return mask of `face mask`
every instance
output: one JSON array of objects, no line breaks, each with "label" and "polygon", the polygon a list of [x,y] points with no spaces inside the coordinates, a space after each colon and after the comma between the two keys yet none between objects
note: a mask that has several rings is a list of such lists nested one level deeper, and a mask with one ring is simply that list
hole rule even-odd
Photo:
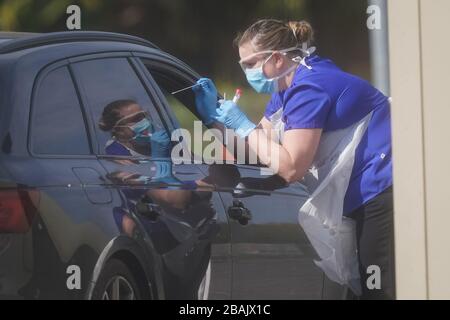
[{"label": "face mask", "polygon": [[270,78],[270,79],[266,77],[263,71],[263,67],[266,62],[270,59],[270,57],[259,67],[245,70],[246,79],[256,92],[260,93],[264,93],[271,94],[279,91],[278,80],[282,78],[297,68],[296,64],[290,68],[282,74],[274,78]]},{"label": "face mask", "polygon": [[[267,78],[263,71],[263,67],[270,59],[275,51],[265,51],[261,52],[258,52],[244,59],[246,60],[256,55],[264,53],[272,53],[263,63],[260,67],[254,68],[244,68],[241,61],[241,66],[245,73],[248,83],[254,88],[256,92],[260,93],[264,93],[271,94],[279,91],[278,81],[285,76],[290,73],[298,67],[298,65],[294,65],[282,74],[274,78]],[[298,50],[303,52],[307,56],[314,52],[315,48],[313,46],[309,51],[294,47],[278,51],[284,54],[291,51]],[[300,58],[302,57],[298,56],[293,58],[292,57],[292,61],[299,63],[305,66],[309,69],[312,67],[307,66],[305,62],[305,58]]]},{"label": "face mask", "polygon": [[134,113],[123,118],[117,121],[117,123],[123,122],[123,120],[130,118],[142,113],[144,117],[143,119],[130,126],[122,125],[117,125],[116,123],[115,127],[124,127],[128,128],[134,133],[133,138],[130,139],[140,143],[149,142],[150,133],[152,128],[152,126],[149,120],[145,117],[145,113],[141,111],[140,112]]},{"label": "face mask", "polygon": [[149,142],[150,133],[151,125],[150,121],[146,118],[143,119],[130,127],[129,128],[133,131],[134,135],[133,139],[134,141],[142,143]]}]

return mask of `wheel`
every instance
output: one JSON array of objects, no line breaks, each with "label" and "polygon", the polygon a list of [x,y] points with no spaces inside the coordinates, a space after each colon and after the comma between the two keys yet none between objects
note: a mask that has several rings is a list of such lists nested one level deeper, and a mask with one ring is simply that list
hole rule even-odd
[{"label": "wheel", "polygon": [[142,296],[134,276],[125,263],[117,259],[112,259],[107,262],[100,275],[95,286],[92,297],[93,300],[139,300]]}]

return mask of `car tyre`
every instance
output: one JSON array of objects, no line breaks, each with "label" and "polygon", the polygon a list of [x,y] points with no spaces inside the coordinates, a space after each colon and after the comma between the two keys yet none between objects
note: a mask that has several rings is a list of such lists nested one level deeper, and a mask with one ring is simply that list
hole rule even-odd
[{"label": "car tyre", "polygon": [[116,259],[112,259],[107,262],[100,275],[95,286],[92,297],[93,300],[140,300],[142,296],[133,274],[126,264],[120,260]]}]

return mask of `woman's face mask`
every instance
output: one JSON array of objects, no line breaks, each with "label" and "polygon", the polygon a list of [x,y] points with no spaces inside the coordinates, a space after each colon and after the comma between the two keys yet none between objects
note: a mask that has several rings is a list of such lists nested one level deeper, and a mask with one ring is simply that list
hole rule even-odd
[{"label": "woman's face mask", "polygon": [[146,118],[143,119],[130,127],[129,128],[133,131],[134,135],[133,140],[137,141],[138,142],[149,142],[150,133],[151,125],[150,121]]},{"label": "woman's face mask", "polygon": [[[302,50],[296,47],[294,47],[279,51],[270,50],[272,51],[263,51],[252,54],[243,59],[239,62],[246,76],[248,83],[253,87],[256,92],[260,93],[264,93],[271,94],[279,91],[279,80],[287,75],[297,68],[299,64],[296,64],[289,68],[284,72],[276,77],[272,78],[268,78],[264,73],[263,68],[266,63],[272,58],[275,52],[281,52],[284,56],[288,52],[296,50]],[[246,62],[252,58],[258,55],[264,54],[265,53],[270,53],[270,56],[264,60],[264,62],[258,67],[250,68]],[[305,62],[300,56],[298,56],[291,59],[293,61],[297,63]]]},{"label": "woman's face mask", "polygon": [[149,142],[149,137],[151,136],[151,132],[152,126],[150,122],[147,117],[146,112],[142,111],[127,116],[120,119],[117,123],[127,123],[126,119],[135,124],[129,125],[117,125],[113,128],[128,128],[133,133],[133,137],[129,140],[134,140],[134,141],[143,143],[145,142]]},{"label": "woman's face mask", "polygon": [[244,71],[248,82],[253,88],[256,92],[261,93],[266,93],[270,94],[278,91],[278,77],[269,79],[265,75],[263,69],[264,65],[272,58],[273,54],[271,54],[259,67],[251,68],[246,68]]}]

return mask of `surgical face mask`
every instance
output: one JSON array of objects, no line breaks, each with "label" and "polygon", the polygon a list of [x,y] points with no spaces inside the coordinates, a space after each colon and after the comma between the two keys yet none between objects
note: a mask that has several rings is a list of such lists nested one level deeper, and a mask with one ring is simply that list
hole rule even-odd
[{"label": "surgical face mask", "polygon": [[127,127],[129,128],[137,135],[142,133],[147,130],[148,130],[151,125],[149,120],[146,118],[145,118],[132,125]]},{"label": "surgical face mask", "polygon": [[270,59],[270,57],[259,67],[245,70],[245,74],[248,82],[253,87],[256,92],[260,93],[264,93],[271,94],[279,91],[278,81],[285,76],[297,68],[297,65],[294,65],[279,76],[270,79],[266,77],[263,71],[263,67],[266,62]]},{"label": "surgical face mask", "polygon": [[133,133],[134,134],[132,139],[130,140],[134,140],[141,143],[149,142],[149,138],[151,134],[151,130],[152,126],[150,122],[146,116],[146,112],[138,112],[131,115],[125,117],[119,120],[117,123],[119,123],[126,119],[137,116],[140,116],[141,118],[139,121],[132,125],[126,126],[128,125],[117,125],[114,127],[125,127],[130,129]]},{"label": "surgical face mask", "polygon": [[[294,65],[290,68],[277,77],[271,78],[267,78],[264,73],[263,70],[264,65],[268,62],[276,51],[261,51],[263,52],[258,52],[247,57],[243,60],[247,60],[252,57],[258,55],[265,53],[272,53],[259,67],[253,68],[247,68],[242,61],[240,62],[241,66],[245,73],[248,83],[254,88],[256,92],[260,93],[264,93],[271,94],[279,91],[278,81],[290,73],[298,67],[298,65]],[[291,59],[293,61],[304,65],[309,68],[312,67],[307,66],[303,57],[298,56]],[[287,52],[296,50],[301,51],[304,50],[300,48],[296,47],[278,51],[285,55]],[[307,50],[308,55],[311,54]]]},{"label": "surgical face mask", "polygon": [[146,118],[143,119],[130,127],[129,128],[133,131],[134,135],[133,139],[138,142],[149,142],[151,124],[149,120]]}]

